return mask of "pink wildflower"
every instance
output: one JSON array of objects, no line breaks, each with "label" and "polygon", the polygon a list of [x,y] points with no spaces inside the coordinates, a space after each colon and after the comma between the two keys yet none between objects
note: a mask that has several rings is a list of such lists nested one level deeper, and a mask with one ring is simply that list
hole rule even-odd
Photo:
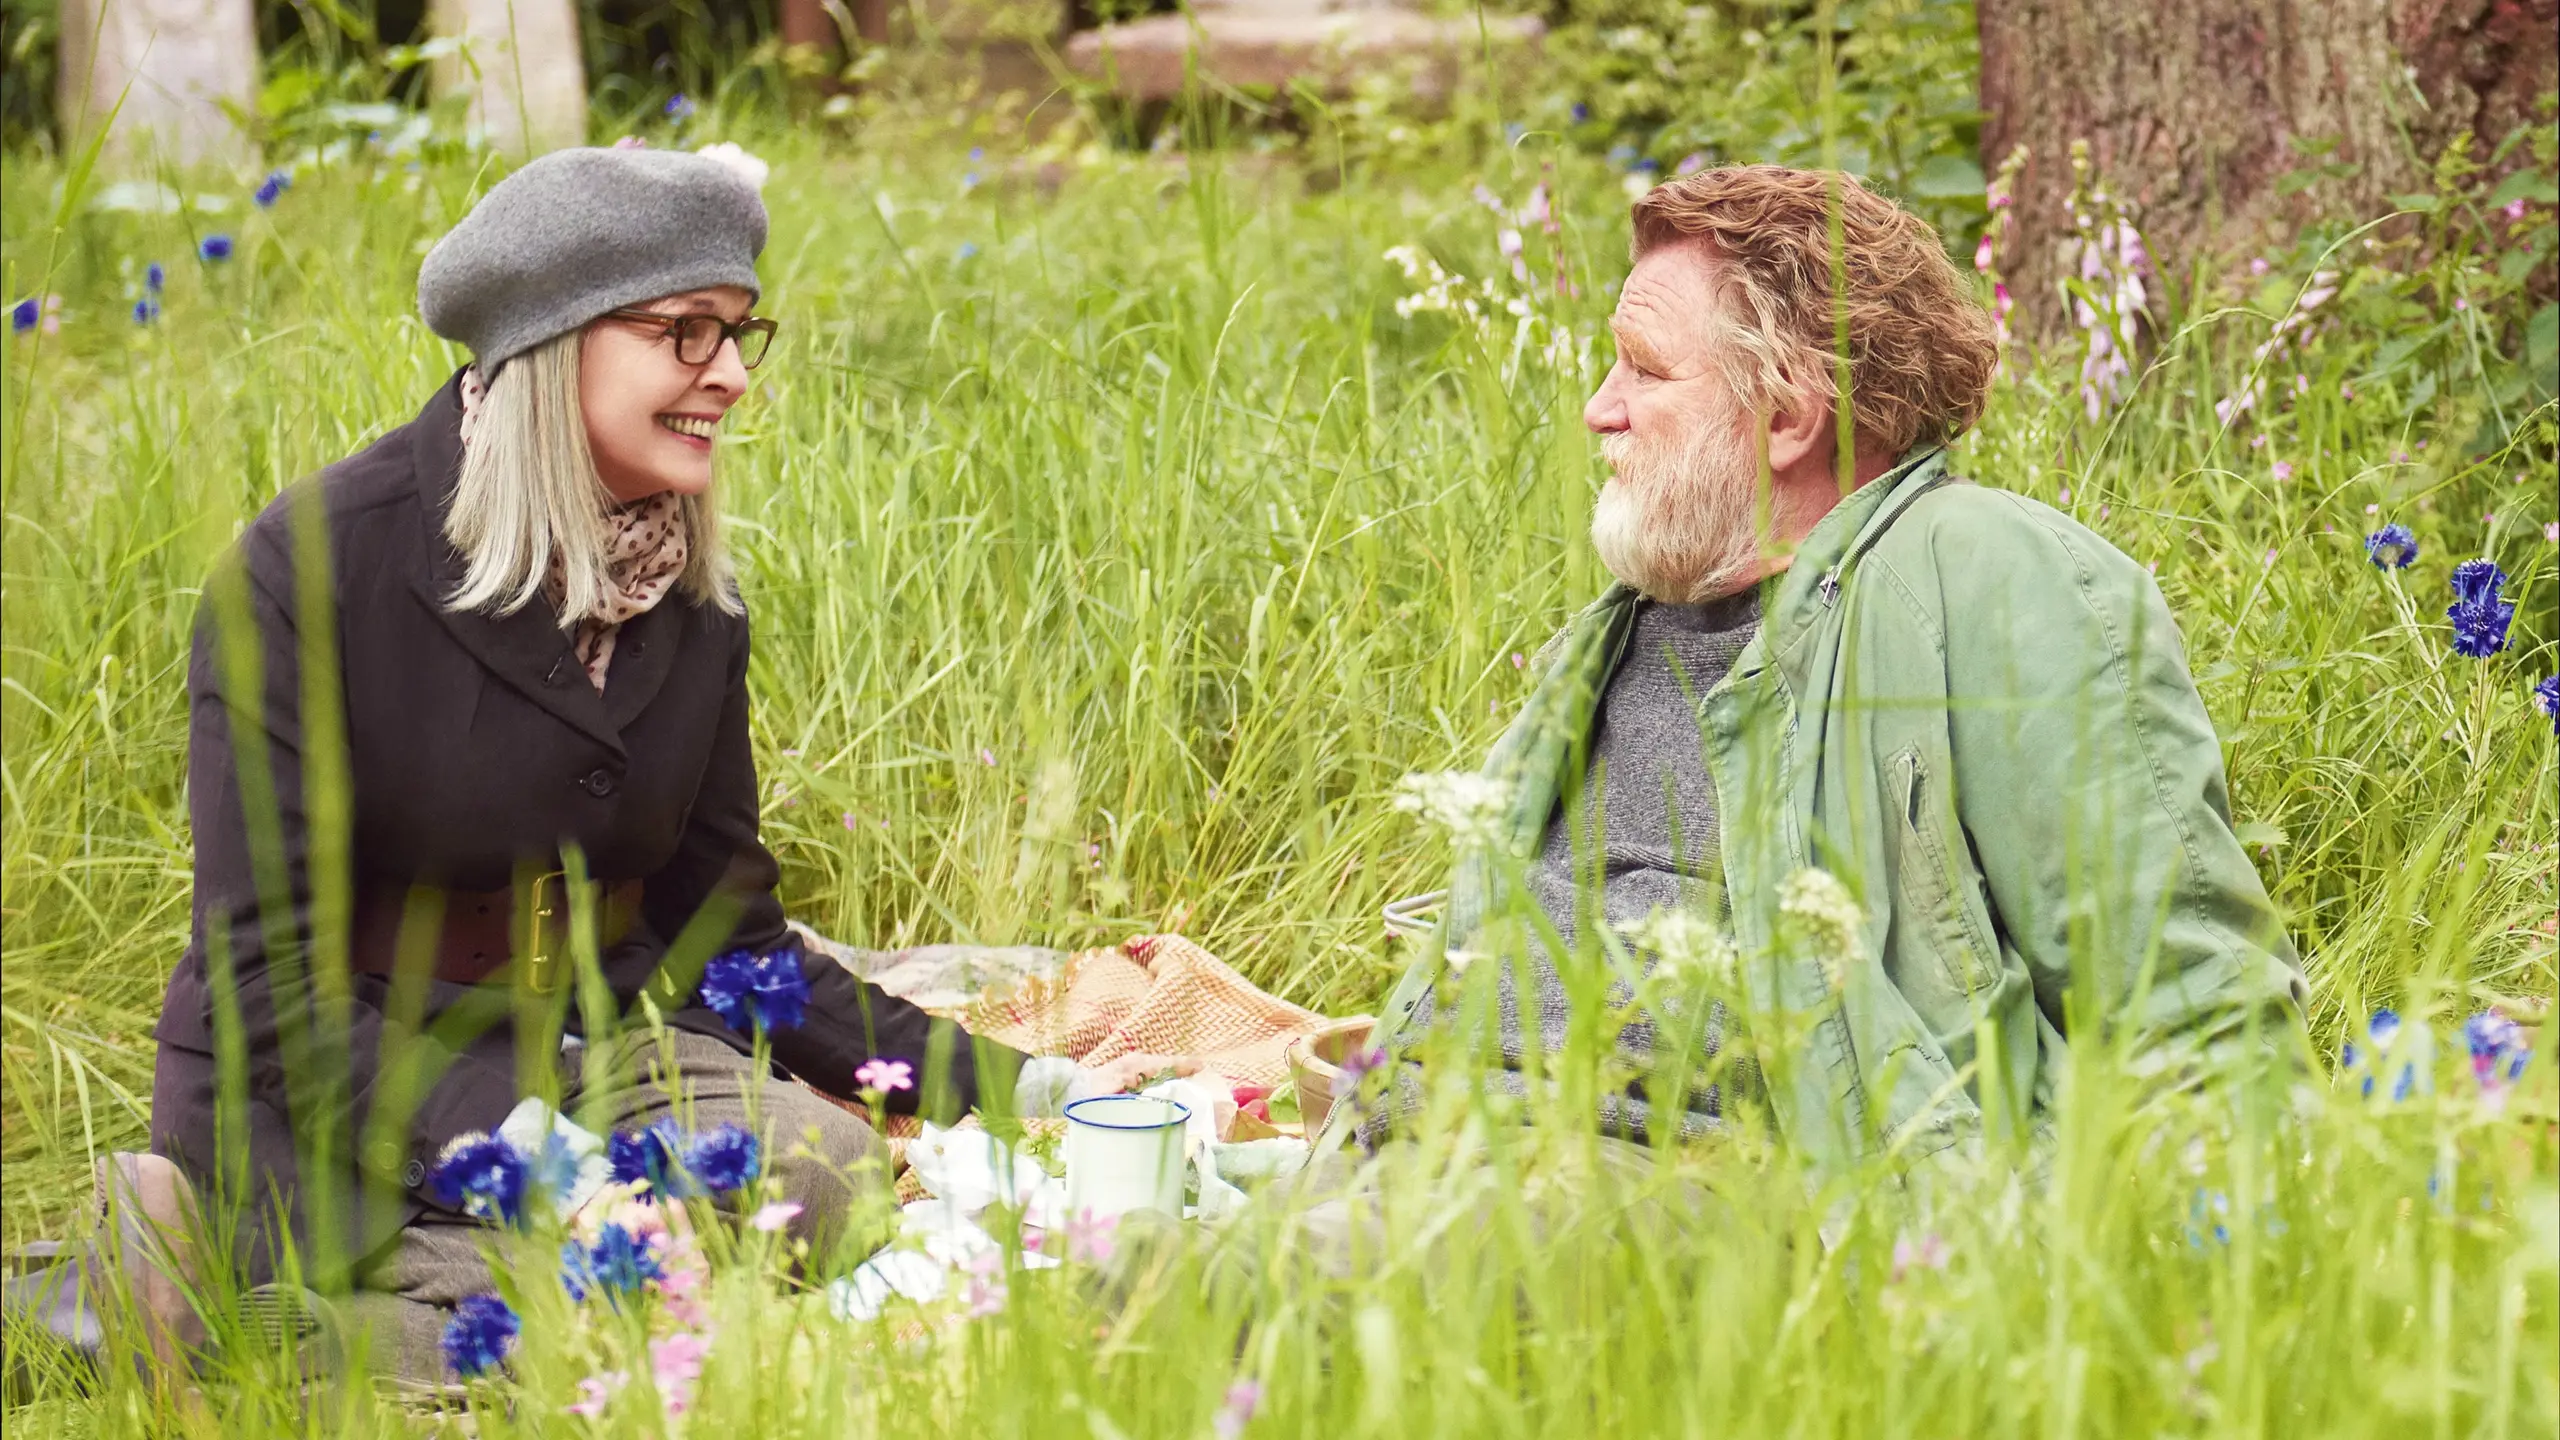
[{"label": "pink wildflower", "polygon": [[1941,1237],[1932,1232],[1915,1242],[1906,1237],[1896,1241],[1892,1261],[1892,1281],[1899,1282],[1913,1267],[1943,1271],[1948,1262],[1949,1250]]},{"label": "pink wildflower", "polygon": [[858,829],[857,817],[852,811],[844,811],[841,816],[842,825],[849,831]]},{"label": "pink wildflower", "polygon": [[2526,202],[2522,197],[2518,197],[2502,208],[2502,214],[2511,221],[2522,220],[2526,210]]},{"label": "pink wildflower", "polygon": [[2272,466],[2272,477],[2279,481],[2291,480],[2294,473],[2294,467],[2289,462],[2278,460]]},{"label": "pink wildflower", "polygon": [[864,1088],[887,1092],[913,1089],[913,1067],[908,1061],[882,1058],[874,1058],[863,1063],[854,1074],[858,1085]]},{"label": "pink wildflower", "polygon": [[2547,522],[2543,529],[2543,533],[2547,543],[2560,543],[2560,521]]},{"label": "pink wildflower", "polygon": [[2262,277],[2270,272],[2272,267],[2269,261],[2263,257],[2253,257],[2249,263],[2249,271],[2253,277]]},{"label": "pink wildflower", "polygon": [[1510,658],[1515,670],[1526,668],[1527,658],[1524,653],[1515,651]]},{"label": "pink wildflower", "polygon": [[1098,1216],[1088,1210],[1068,1218],[1065,1227],[1067,1258],[1084,1263],[1100,1264],[1108,1260],[1114,1248],[1118,1216]]},{"label": "pink wildflower", "polygon": [[1225,1393],[1221,1406],[1213,1418],[1213,1428],[1220,1440],[1237,1440],[1257,1410],[1262,1396],[1262,1386],[1252,1379],[1239,1379],[1230,1385]]},{"label": "pink wildflower", "polygon": [[612,1397],[620,1391],[627,1382],[628,1377],[623,1371],[605,1371],[581,1380],[578,1387],[579,1399],[566,1407],[566,1413],[593,1419],[600,1417]]},{"label": "pink wildflower", "polygon": [[2380,508],[2378,503],[2368,503],[2363,512],[2369,516],[2378,515]]},{"label": "pink wildflower", "polygon": [[759,1208],[749,1221],[751,1228],[769,1233],[781,1230],[793,1219],[802,1213],[804,1207],[795,1202],[780,1201],[768,1203]]},{"label": "pink wildflower", "polygon": [[1975,265],[1978,271],[1987,272],[1992,268],[1994,260],[1994,244],[1992,236],[1987,230],[1979,241],[1974,259]]},{"label": "pink wildflower", "polygon": [[680,1330],[650,1343],[654,1382],[667,1414],[672,1416],[684,1414],[692,1403],[693,1393],[711,1344],[710,1336],[695,1331]]},{"label": "pink wildflower", "polygon": [[993,768],[997,763],[996,756],[991,749],[983,747],[978,751],[978,757],[983,765]]}]

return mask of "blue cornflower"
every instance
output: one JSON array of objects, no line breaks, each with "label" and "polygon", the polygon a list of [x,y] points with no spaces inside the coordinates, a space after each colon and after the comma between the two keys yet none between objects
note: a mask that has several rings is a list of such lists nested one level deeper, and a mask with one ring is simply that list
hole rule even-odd
[{"label": "blue cornflower", "polygon": [[1632,165],[1638,153],[1631,144],[1621,143],[1611,147],[1606,155],[1606,161],[1614,168],[1625,169]]},{"label": "blue cornflower", "polygon": [[22,334],[35,328],[41,319],[42,309],[39,299],[31,297],[14,304],[10,309],[10,326],[13,332]]},{"label": "blue cornflower", "polygon": [[961,185],[964,191],[971,190],[978,186],[981,182],[981,177],[974,169],[963,174]]},{"label": "blue cornflower", "polygon": [[695,1192],[678,1159],[687,1141],[672,1119],[663,1119],[639,1132],[616,1131],[609,1139],[606,1151],[611,1180],[620,1184],[646,1184],[653,1198],[681,1199]]},{"label": "blue cornflower", "polygon": [[526,1157],[528,1190],[558,1199],[574,1195],[580,1182],[583,1161],[564,1135],[555,1129],[545,1135],[539,1151]]},{"label": "blue cornflower", "polygon": [[1515,144],[1522,139],[1526,132],[1526,127],[1523,122],[1514,121],[1505,123],[1503,130],[1506,143]]},{"label": "blue cornflower", "polygon": [[955,261],[964,262],[973,258],[979,253],[979,247],[973,242],[964,241],[957,246],[954,253]]},{"label": "blue cornflower", "polygon": [[1629,168],[1634,172],[1639,173],[1650,174],[1659,172],[1661,166],[1659,161],[1651,157],[1639,157]]},{"label": "blue cornflower", "polygon": [[446,1362],[455,1373],[466,1378],[477,1376],[495,1367],[511,1348],[522,1327],[519,1318],[505,1302],[492,1293],[466,1297],[459,1304],[441,1339]]},{"label": "blue cornflower", "polygon": [[202,261],[218,263],[227,260],[233,255],[234,243],[232,237],[226,234],[214,234],[203,237],[198,246],[198,256]]},{"label": "blue cornflower", "polygon": [[292,182],[289,174],[281,170],[269,172],[253,193],[253,201],[260,208],[270,208],[275,205],[283,192],[290,188]]},{"label": "blue cornflower", "polygon": [[522,1222],[530,1168],[524,1155],[508,1142],[479,1131],[454,1137],[446,1146],[428,1177],[429,1192],[443,1205],[458,1207],[468,1215],[512,1225]]},{"label": "blue cornflower", "polygon": [[166,273],[161,263],[154,261],[147,265],[144,278],[144,286],[147,292],[158,293],[165,289]]},{"label": "blue cornflower", "polygon": [[696,105],[684,93],[678,93],[669,99],[664,106],[664,114],[670,120],[680,125],[691,118],[696,112]]},{"label": "blue cornflower", "polygon": [[156,321],[162,313],[160,301],[152,294],[147,294],[136,300],[132,308],[132,319],[138,325],[147,325]]},{"label": "blue cornflower", "polygon": [[2504,649],[2515,606],[2499,597],[2506,576],[2493,561],[2475,558],[2457,567],[2451,580],[2457,599],[2446,611],[2453,628],[2453,647],[2458,654],[2475,659],[2486,658]]},{"label": "blue cornflower", "polygon": [[985,153],[982,146],[973,146],[967,153],[967,159],[974,164],[982,161]]},{"label": "blue cornflower", "polygon": [[801,1024],[811,992],[798,948],[788,946],[759,956],[741,949],[716,956],[706,968],[699,991],[703,1003],[738,1031],[791,1029]]},{"label": "blue cornflower", "polygon": [[615,1221],[602,1225],[595,1245],[583,1248],[574,1241],[563,1242],[563,1286],[573,1301],[583,1301],[592,1292],[601,1292],[609,1301],[618,1302],[621,1296],[639,1292],[647,1283],[665,1279],[650,1236],[638,1235]]},{"label": "blue cornflower", "polygon": [[1579,124],[1586,122],[1590,118],[1591,112],[1589,106],[1585,103],[1577,101],[1571,105],[1569,113],[1572,123]]},{"label": "blue cornflower", "polygon": [[754,1134],[737,1125],[723,1124],[697,1138],[685,1156],[685,1166],[707,1191],[717,1194],[742,1190],[753,1183],[759,1172],[759,1146]]},{"label": "blue cornflower", "polygon": [[2560,674],[2543,679],[2534,688],[2533,693],[2536,707],[2553,720],[2554,736],[2560,736]]},{"label": "blue cornflower", "polygon": [[2404,525],[2394,523],[2386,525],[2367,536],[2365,544],[2369,559],[2375,567],[2385,569],[2404,569],[2410,566],[2419,555],[2419,545],[2412,531]]}]

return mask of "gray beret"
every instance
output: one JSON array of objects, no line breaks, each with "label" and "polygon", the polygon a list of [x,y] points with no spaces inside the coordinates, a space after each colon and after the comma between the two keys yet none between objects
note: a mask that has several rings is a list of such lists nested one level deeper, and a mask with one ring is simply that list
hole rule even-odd
[{"label": "gray beret", "polygon": [[571,148],[538,157],[493,188],[426,256],[418,281],[418,307],[432,332],[467,346],[486,370],[614,309],[682,292],[727,284],[760,292],[754,262],[765,244],[768,217],[756,188],[727,164],[702,155],[643,149]]}]

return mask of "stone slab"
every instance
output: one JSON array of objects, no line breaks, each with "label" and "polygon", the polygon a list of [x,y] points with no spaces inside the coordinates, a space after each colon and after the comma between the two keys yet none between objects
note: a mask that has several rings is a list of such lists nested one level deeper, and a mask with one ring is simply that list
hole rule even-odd
[{"label": "stone slab", "polygon": [[1331,9],[1303,3],[1286,7],[1221,5],[1188,15],[1159,16],[1076,34],[1065,48],[1067,63],[1082,75],[1110,79],[1119,93],[1133,100],[1167,100],[1183,93],[1187,57],[1193,56],[1204,83],[1279,88],[1301,80],[1338,91],[1360,75],[1382,70],[1411,71],[1417,97],[1432,101],[1446,94],[1463,65],[1479,57],[1488,39],[1497,50],[1536,45],[1546,27],[1534,16],[1446,19],[1380,6]]}]

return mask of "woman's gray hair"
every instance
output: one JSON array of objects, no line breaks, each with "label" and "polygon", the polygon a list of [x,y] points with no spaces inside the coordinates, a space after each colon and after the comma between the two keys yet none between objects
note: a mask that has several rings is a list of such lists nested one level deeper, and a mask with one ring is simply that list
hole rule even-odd
[{"label": "woman's gray hair", "polygon": [[[570,330],[513,357],[491,378],[475,414],[445,532],[466,561],[465,575],[447,604],[451,610],[510,615],[541,596],[555,551],[562,562],[561,626],[565,631],[589,615],[600,615],[609,589],[607,514],[614,501],[597,475],[586,435],[579,384],[581,330]],[[675,588],[690,598],[730,614],[743,614],[731,564],[722,543],[717,510],[708,493],[683,497],[679,508],[689,553]]]}]

